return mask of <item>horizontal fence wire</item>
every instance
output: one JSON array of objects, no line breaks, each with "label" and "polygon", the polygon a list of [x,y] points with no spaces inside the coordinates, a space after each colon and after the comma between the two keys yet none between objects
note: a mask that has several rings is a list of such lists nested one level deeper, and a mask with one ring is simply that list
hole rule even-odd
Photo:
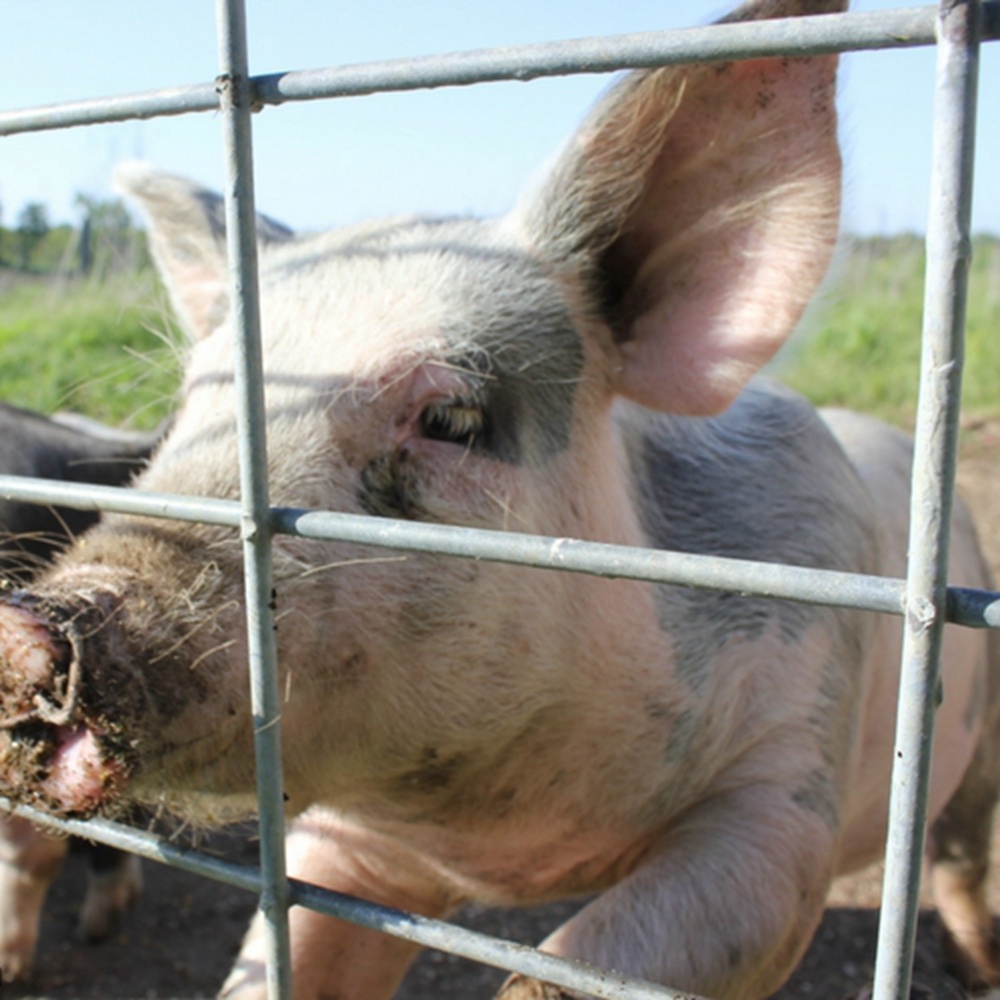
[{"label": "horizontal fence wire", "polygon": [[[696,995],[621,976],[583,963],[554,956],[444,921],[413,914],[289,878],[289,904],[298,905],[427,947],[581,991],[606,1000],[707,1000]],[[0,796],[0,809],[68,835],[98,842],[174,868],[212,879],[258,895],[265,884],[258,866],[245,864],[179,845],[170,839],[105,819],[76,820],[56,818],[28,806],[16,805]]]},{"label": "horizontal fence wire", "polygon": [[[905,583],[902,579],[571,539],[314,510],[277,507],[270,509],[271,527],[275,533],[397,550],[506,563],[544,569],[691,587],[899,615],[905,612]],[[83,484],[63,484],[50,480],[0,475],[0,498],[219,525],[240,529],[242,514],[238,502]],[[961,587],[947,588],[947,621],[972,628],[1000,628],[1000,592]]]},{"label": "horizontal fence wire", "polygon": [[[506,81],[527,81],[543,77],[593,73],[702,61],[772,55],[810,55],[833,52],[917,47],[935,44],[935,6],[718,25],[485,49],[433,56],[372,62],[358,65],[260,75],[250,78],[251,96],[257,107],[298,101]],[[0,112],[0,135],[219,110],[219,96],[216,82],[204,82],[193,85]],[[1000,39],[1000,0],[983,3],[984,39]]]},{"label": "horizontal fence wire", "polygon": [[[726,25],[521,46],[257,76],[248,80],[248,97],[255,109],[291,102],[507,80],[517,80],[712,60],[925,46],[936,43],[936,6],[889,11]],[[902,615],[906,606],[906,583],[901,580],[588,542],[276,507],[267,514],[267,532],[419,552],[721,590]],[[287,900],[410,940],[603,998],[697,998],[650,984],[643,984],[459,928],[289,880]],[[218,110],[228,81],[221,81],[0,113],[0,135]],[[223,525],[245,532],[247,515],[235,502],[0,476],[0,497]],[[268,889],[257,867],[237,864],[177,846],[166,839],[103,820],[58,821],[24,806],[13,807],[0,800],[0,805],[28,818],[258,893]],[[948,587],[946,604],[947,620],[972,627],[1000,628],[1000,593]],[[1000,39],[1000,0],[982,4],[983,39]]]}]

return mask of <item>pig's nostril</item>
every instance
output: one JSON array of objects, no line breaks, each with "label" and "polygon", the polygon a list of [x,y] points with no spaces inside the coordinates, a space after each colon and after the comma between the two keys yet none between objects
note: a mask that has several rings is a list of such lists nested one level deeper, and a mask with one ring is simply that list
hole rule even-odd
[{"label": "pig's nostril", "polygon": [[74,710],[79,679],[78,663],[69,643],[55,632],[52,626],[28,609],[12,604],[2,604],[0,608],[0,729],[10,729],[35,720],[54,725],[69,723]]},{"label": "pig's nostril", "polygon": [[0,653],[7,670],[24,683],[42,684],[49,678],[52,652],[51,645],[51,633],[45,624],[37,619],[29,612],[13,606],[2,606],[0,610]]}]

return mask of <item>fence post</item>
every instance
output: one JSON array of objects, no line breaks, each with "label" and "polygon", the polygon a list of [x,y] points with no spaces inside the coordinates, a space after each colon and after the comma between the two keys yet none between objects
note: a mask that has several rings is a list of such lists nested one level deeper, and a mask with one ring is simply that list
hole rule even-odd
[{"label": "fence post", "polygon": [[289,892],[284,855],[284,812],[280,730],[280,701],[272,610],[273,601],[267,451],[256,244],[251,116],[252,98],[248,67],[244,0],[217,0],[220,74],[217,83],[221,109],[226,166],[225,200],[231,292],[231,315],[236,338],[234,376],[236,385],[246,609],[260,822],[261,895],[258,907],[264,919],[267,947],[267,987],[269,1000],[282,1000],[291,996],[291,964],[288,925]]},{"label": "fence post", "polygon": [[939,664],[945,612],[949,527],[955,471],[967,281],[971,244],[969,237],[978,60],[981,13],[979,0],[941,0],[939,11],[931,197],[928,223],[921,375],[916,432],[902,672],[898,710],[885,874],[875,973],[874,1000],[898,1000],[909,996],[926,820],[934,716],[938,702]]}]

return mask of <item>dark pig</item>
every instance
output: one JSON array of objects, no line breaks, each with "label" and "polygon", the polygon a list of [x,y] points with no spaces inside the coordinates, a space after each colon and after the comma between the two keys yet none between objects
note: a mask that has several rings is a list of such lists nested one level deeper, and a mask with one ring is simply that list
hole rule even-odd
[{"label": "dark pig", "polygon": [[[0,473],[5,474],[113,486],[125,485],[145,464],[161,432],[131,432],[108,427],[75,414],[63,413],[50,417],[0,402]],[[96,512],[24,503],[0,498],[0,578],[24,581],[82,532],[97,522],[99,516]]]},{"label": "dark pig", "polygon": [[[271,496],[279,504],[897,576],[904,572],[909,442],[877,422],[824,413],[754,374],[788,337],[823,275],[837,237],[840,194],[833,55],[673,67],[625,76],[583,124],[540,185],[500,221],[395,219],[292,240],[264,232],[260,264]],[[445,915],[467,900],[509,905],[582,894],[597,896],[542,944],[546,950],[724,1000],[770,996],[793,970],[820,919],[831,878],[877,858],[884,846],[901,623],[860,612],[552,572],[280,537],[273,546],[291,874],[422,914]],[[219,527],[110,515],[51,571],[0,607],[0,704],[7,719],[0,771],[12,794],[61,814],[113,813],[131,801],[165,806],[206,823],[253,808],[254,789],[239,538]],[[138,482],[143,489],[235,499],[239,487],[226,270],[215,196],[174,177],[135,167],[122,180],[150,215],[152,249],[193,342],[177,421]],[[950,947],[969,981],[1000,982],[983,887],[987,827],[997,787],[996,669],[981,633],[949,629],[931,794],[933,877]],[[296,998],[389,998],[414,954],[413,946],[296,907],[291,915]],[[951,549],[953,583],[988,586],[972,525],[959,507]],[[262,930],[253,926],[223,994],[264,997]],[[841,0],[757,0],[736,16],[761,18],[840,11]],[[503,989],[505,1000],[562,997],[559,990],[514,976]]]},{"label": "dark pig", "polygon": [[[52,418],[0,402],[0,473],[116,486],[123,485],[145,464],[160,433],[123,432],[72,414],[59,414]],[[7,982],[27,977],[32,970],[44,897],[70,846],[66,838],[47,835],[22,818],[0,817],[0,978]],[[0,585],[23,584],[99,518],[94,512],[29,504],[0,498]],[[114,930],[122,914],[141,891],[141,872],[137,858],[97,845],[82,845],[88,854],[88,889],[79,920],[80,935],[90,941],[102,940]]]}]

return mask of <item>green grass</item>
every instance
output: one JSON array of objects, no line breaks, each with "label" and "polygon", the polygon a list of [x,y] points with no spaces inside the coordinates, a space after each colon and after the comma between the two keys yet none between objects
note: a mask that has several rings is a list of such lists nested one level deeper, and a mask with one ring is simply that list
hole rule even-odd
[{"label": "green grass", "polygon": [[[790,343],[774,366],[779,377],[820,405],[840,405],[869,412],[901,425],[910,425],[915,410],[919,372],[925,258],[922,239],[914,237],[857,241],[848,255],[838,262],[817,306],[812,309],[801,332]],[[1000,240],[982,236],[974,241],[967,315],[966,358],[963,381],[963,404],[965,412],[983,417],[1000,415]]]},{"label": "green grass", "polygon": [[49,277],[39,278],[0,272],[0,400],[48,413],[60,409],[71,409],[113,424],[144,428],[152,427],[172,408],[179,379],[175,335],[165,336],[163,332],[171,329],[163,295],[150,269],[134,274],[117,274],[101,282]]}]

